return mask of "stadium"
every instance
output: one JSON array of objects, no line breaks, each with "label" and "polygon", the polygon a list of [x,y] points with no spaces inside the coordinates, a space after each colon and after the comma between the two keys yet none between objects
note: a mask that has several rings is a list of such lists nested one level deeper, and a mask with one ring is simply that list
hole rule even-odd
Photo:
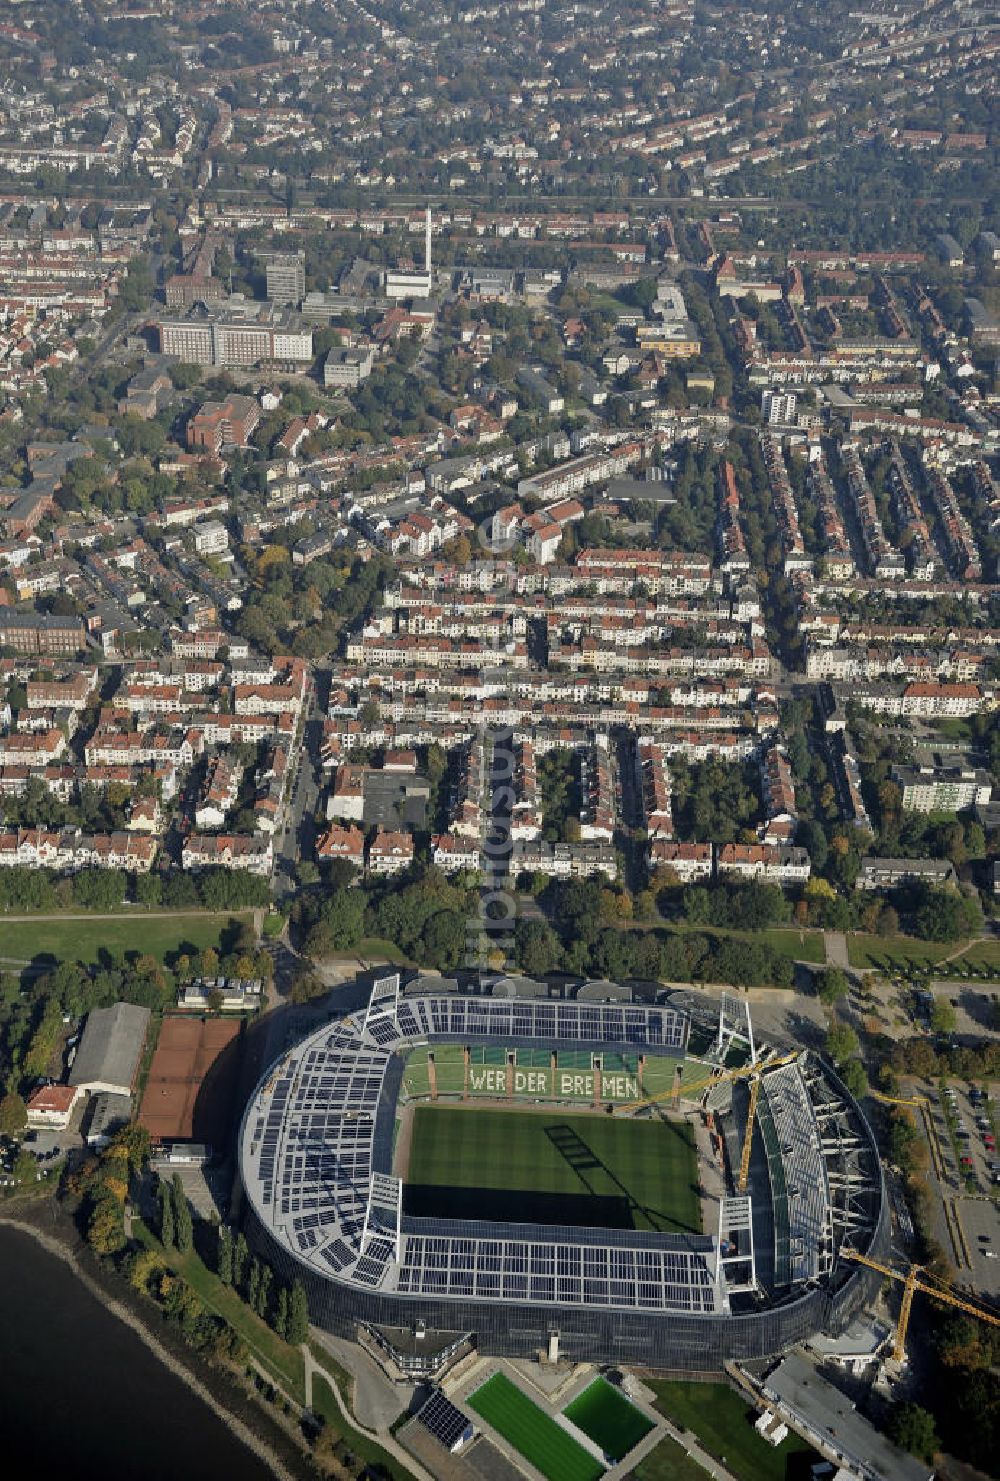
[{"label": "stadium", "polygon": [[879,1276],[844,1257],[845,1248],[877,1257],[888,1241],[887,1201],[874,1139],[856,1103],[827,1064],[809,1052],[755,1043],[747,1004],[726,997],[710,1019],[697,995],[659,993],[657,1002],[611,982],[554,986],[506,978],[474,992],[392,975],[375,982],[366,1008],[317,1029],[274,1063],[247,1105],[240,1131],[239,1154],[249,1237],[285,1278],[303,1280],[315,1324],[388,1353],[405,1371],[433,1373],[454,1353],[472,1346],[496,1355],[534,1355],[701,1371],[735,1358],[766,1358],[822,1330],[838,1333],[871,1297]]}]

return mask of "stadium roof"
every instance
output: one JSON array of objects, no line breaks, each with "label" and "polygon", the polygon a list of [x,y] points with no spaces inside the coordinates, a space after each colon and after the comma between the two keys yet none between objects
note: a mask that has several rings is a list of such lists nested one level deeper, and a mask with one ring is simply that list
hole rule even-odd
[{"label": "stadium roof", "polygon": [[586,1306],[709,1314],[727,1309],[726,1289],[712,1237],[407,1217],[402,1213],[402,1182],[390,1173],[394,1108],[402,1068],[396,1052],[433,1040],[632,1046],[647,1053],[676,1054],[685,1051],[688,1016],[669,1006],[466,996],[457,993],[401,998],[398,976],[376,983],[367,1010],[319,1030],[282,1058],[247,1109],[240,1138],[244,1182],[257,1214],[275,1238],[322,1275],[362,1288],[404,1296]]}]

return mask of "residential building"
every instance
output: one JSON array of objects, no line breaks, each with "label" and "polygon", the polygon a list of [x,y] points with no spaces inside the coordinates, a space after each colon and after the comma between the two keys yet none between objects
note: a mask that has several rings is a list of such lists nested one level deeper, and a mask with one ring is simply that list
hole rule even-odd
[{"label": "residential building", "polygon": [[939,887],[955,883],[956,877],[954,867],[949,860],[916,858],[881,858],[865,855],[862,860],[856,884],[856,889],[873,890],[891,890],[901,885],[913,882],[920,882]]}]

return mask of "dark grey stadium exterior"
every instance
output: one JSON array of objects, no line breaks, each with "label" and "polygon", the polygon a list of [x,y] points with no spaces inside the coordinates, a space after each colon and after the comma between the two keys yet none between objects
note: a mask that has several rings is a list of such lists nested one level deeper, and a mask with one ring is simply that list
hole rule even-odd
[{"label": "dark grey stadium exterior", "polygon": [[[402,1212],[402,1186],[390,1176],[395,1113],[402,1075],[399,1039],[412,1046],[414,1007],[394,989],[348,1027],[358,1054],[385,1054],[377,1085],[367,1069],[368,1108],[347,1111],[333,1129],[316,1067],[325,1073],[332,1036],[324,1029],[288,1053],[262,1082],[245,1113],[239,1139],[248,1237],[284,1279],[304,1282],[314,1324],[352,1340],[361,1328],[423,1330],[469,1337],[482,1351],[521,1357],[545,1348],[556,1331],[561,1354],[571,1359],[689,1371],[717,1369],[728,1359],[768,1358],[822,1330],[836,1335],[875,1297],[879,1275],[839,1256],[845,1242],[877,1258],[888,1244],[888,1209],[877,1150],[867,1122],[844,1086],[826,1065],[790,1066],[786,1084],[775,1079],[762,1140],[770,1150],[755,1157],[751,1186],[762,1276],[741,1283],[740,1249],[725,1263],[728,1235],[676,1235],[414,1218]],[[459,1042],[477,1028],[449,1033],[449,1018],[463,1000],[418,1000],[421,1023],[435,1022],[444,1032],[418,1030],[424,1041]],[[603,1022],[611,1037],[558,1036],[559,1042],[619,1047],[634,1027],[616,1025],[606,1011]],[[785,1113],[805,1121],[804,1106],[816,1115],[799,1154]],[[798,1183],[815,1180],[814,1167],[821,1167],[829,1208]],[[334,1062],[332,1095],[355,1093],[344,1078],[344,1058]],[[649,1024],[648,1032],[674,1032],[666,1022]],[[658,1284],[643,1284],[645,1269],[656,1269]],[[488,1010],[469,1006],[469,1022]],[[822,1229],[812,1249],[810,1229]],[[496,1035],[510,1045],[509,1028]],[[507,1002],[507,1013],[526,1006]]]}]

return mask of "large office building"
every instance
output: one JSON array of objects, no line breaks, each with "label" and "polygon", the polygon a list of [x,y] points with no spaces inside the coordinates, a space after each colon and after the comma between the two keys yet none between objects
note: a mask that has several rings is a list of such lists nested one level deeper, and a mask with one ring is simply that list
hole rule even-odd
[{"label": "large office building", "polygon": [[313,359],[312,330],[289,311],[254,301],[235,301],[231,298],[224,309],[194,317],[161,319],[159,326],[161,352],[188,363],[227,368],[251,368],[261,365],[287,366],[291,369],[301,369]]},{"label": "large office building", "polygon": [[300,306],[305,296],[305,254],[301,251],[296,252],[268,254],[265,259],[267,300],[280,305]]}]

